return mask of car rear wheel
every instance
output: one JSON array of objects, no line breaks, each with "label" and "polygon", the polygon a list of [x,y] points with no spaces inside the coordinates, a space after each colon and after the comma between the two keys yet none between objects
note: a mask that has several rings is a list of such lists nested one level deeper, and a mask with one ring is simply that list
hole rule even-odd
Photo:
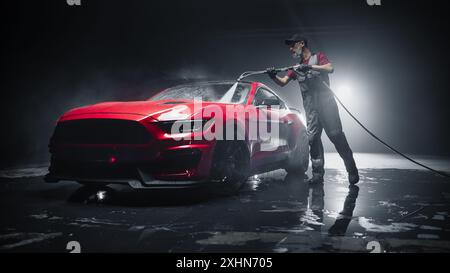
[{"label": "car rear wheel", "polygon": [[240,189],[248,177],[250,164],[249,154],[244,141],[220,141],[217,142],[214,155],[214,159],[211,178],[219,183],[220,186],[213,190],[218,193],[227,195],[234,194]]},{"label": "car rear wheel", "polygon": [[308,167],[309,159],[309,144],[308,139],[305,128],[301,128],[297,141],[296,145],[291,154],[286,165],[285,169],[288,173],[295,174],[303,174],[307,171]]}]

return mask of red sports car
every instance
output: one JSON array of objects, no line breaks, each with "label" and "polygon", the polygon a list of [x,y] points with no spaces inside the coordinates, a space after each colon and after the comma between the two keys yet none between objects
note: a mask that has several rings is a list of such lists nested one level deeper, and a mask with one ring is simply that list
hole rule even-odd
[{"label": "red sports car", "polygon": [[59,120],[50,141],[51,165],[45,179],[48,183],[63,180],[69,180],[88,185],[119,183],[127,184],[134,188],[178,188],[193,187],[207,184],[224,191],[235,192],[250,175],[283,168],[290,172],[305,173],[308,165],[308,143],[305,127],[298,110],[290,109],[270,88],[258,82],[227,82],[223,81],[186,84],[166,89],[145,101],[121,102],[106,102],[67,111]]}]

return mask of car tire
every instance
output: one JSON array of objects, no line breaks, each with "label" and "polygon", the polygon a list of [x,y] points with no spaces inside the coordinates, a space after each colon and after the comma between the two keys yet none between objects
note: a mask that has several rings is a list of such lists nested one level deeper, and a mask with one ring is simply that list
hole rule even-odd
[{"label": "car tire", "polygon": [[309,161],[309,145],[308,138],[305,127],[301,127],[299,135],[295,147],[291,153],[288,159],[285,169],[288,173],[297,174],[303,174],[307,172]]},{"label": "car tire", "polygon": [[214,192],[223,195],[231,195],[237,193],[249,176],[250,162],[249,152],[244,141],[218,141],[215,148],[211,176],[212,180],[218,183],[219,185],[214,185]]}]

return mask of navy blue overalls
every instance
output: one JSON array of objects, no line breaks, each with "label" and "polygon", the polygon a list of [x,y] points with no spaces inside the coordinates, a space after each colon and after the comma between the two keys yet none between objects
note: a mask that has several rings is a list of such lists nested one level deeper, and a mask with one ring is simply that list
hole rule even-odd
[{"label": "navy blue overalls", "polygon": [[[310,71],[306,73],[295,71],[297,80],[300,86],[307,123],[307,133],[309,141],[313,176],[319,176],[323,177],[324,173],[324,152],[321,138],[322,130],[325,129],[326,134],[334,145],[341,158],[343,159],[347,172],[351,174],[356,174],[358,173],[351,148],[350,148],[345,135],[343,131],[338,109],[336,102],[332,93],[322,82],[329,84],[329,78],[327,73],[322,73]],[[307,60],[302,60],[303,64],[315,65],[319,64],[318,58],[318,54],[314,54]]]}]

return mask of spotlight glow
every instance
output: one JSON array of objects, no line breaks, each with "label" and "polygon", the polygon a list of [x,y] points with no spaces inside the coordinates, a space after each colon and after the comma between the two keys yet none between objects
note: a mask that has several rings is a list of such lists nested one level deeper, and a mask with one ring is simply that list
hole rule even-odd
[{"label": "spotlight glow", "polygon": [[342,100],[346,100],[347,101],[351,100],[352,97],[354,97],[354,89],[352,84],[350,83],[344,83],[339,85],[338,85],[336,89],[337,96]]},{"label": "spotlight glow", "polygon": [[331,86],[332,89],[340,100],[345,104],[353,109],[359,105],[360,105],[361,101],[360,92],[360,86],[357,81],[347,78],[346,78],[339,80],[338,78],[335,84]]}]

